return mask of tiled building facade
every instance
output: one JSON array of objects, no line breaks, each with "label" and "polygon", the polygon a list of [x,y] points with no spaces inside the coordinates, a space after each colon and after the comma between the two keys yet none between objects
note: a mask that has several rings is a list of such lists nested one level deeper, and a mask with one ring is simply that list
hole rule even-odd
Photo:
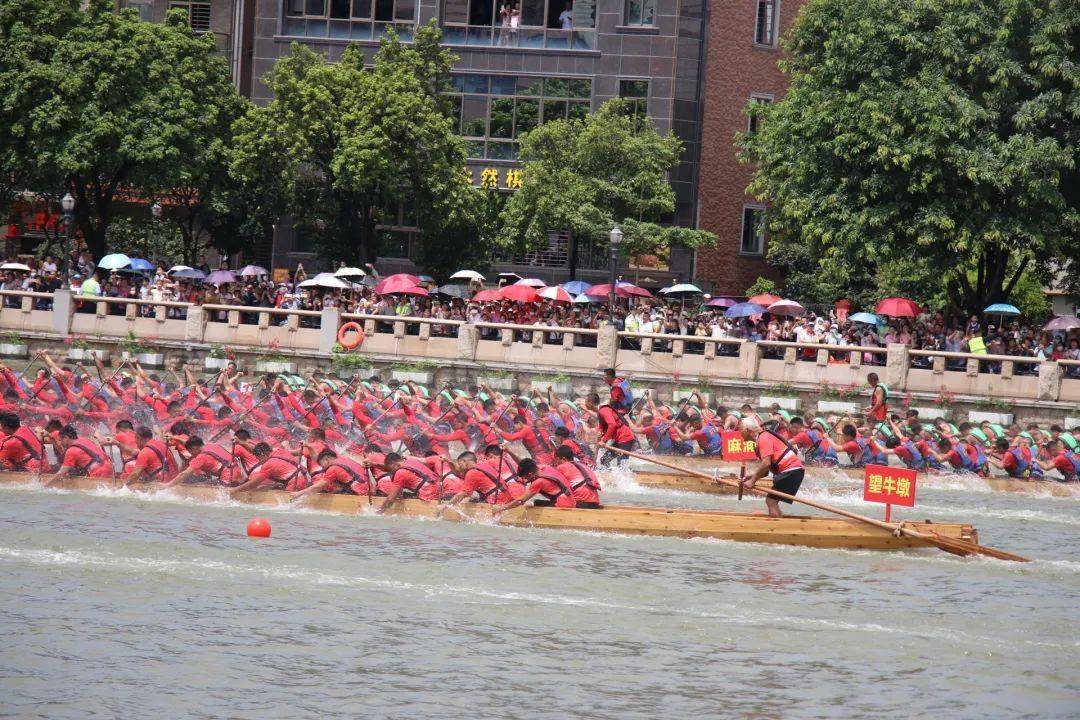
[{"label": "tiled building facade", "polygon": [[[742,112],[752,90],[778,95],[783,82],[775,68],[778,50],[754,42],[755,23],[763,4],[774,8],[787,26],[798,2],[787,0],[783,9],[773,0],[645,0],[282,0],[120,0],[128,5],[144,5],[147,19],[161,19],[169,6],[198,5],[233,63],[238,86],[258,103],[271,99],[262,78],[294,42],[301,42],[335,60],[348,44],[360,44],[371,57],[389,27],[407,40],[419,25],[437,18],[444,32],[444,41],[456,55],[454,90],[460,130],[469,143],[469,166],[475,182],[512,190],[517,180],[517,136],[552,117],[578,117],[616,96],[631,98],[663,132],[674,132],[685,145],[683,159],[670,176],[678,198],[674,222],[708,229],[720,235],[720,247],[697,253],[675,248],[667,269],[647,273],[656,284],[695,278],[723,292],[742,292],[742,274],[759,274],[760,259],[738,254],[740,230],[731,231],[741,217],[747,170],[737,165],[732,136],[746,121]],[[549,266],[534,275],[563,280],[571,253],[577,260],[577,276],[602,278],[606,264],[604,248],[569,248],[567,238],[553,233],[550,252],[533,254],[527,262]],[[304,260],[303,244],[285,221],[278,228],[274,254]],[[409,255],[408,220],[402,216],[401,241],[387,246],[387,256]]]}]

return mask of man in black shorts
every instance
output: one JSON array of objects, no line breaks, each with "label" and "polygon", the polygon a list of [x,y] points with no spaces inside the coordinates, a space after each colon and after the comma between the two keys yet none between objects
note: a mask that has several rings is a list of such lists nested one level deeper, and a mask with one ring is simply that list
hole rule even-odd
[{"label": "man in black shorts", "polygon": [[[754,419],[744,418],[739,425],[742,439],[755,442],[755,451],[762,462],[755,472],[743,480],[743,487],[752,488],[757,481],[772,473],[774,490],[793,496],[797,493],[804,478],[805,470],[802,461],[794,447],[787,440],[770,430],[762,429]],[[768,495],[765,502],[770,517],[782,517],[779,507],[779,502],[793,502]]]}]

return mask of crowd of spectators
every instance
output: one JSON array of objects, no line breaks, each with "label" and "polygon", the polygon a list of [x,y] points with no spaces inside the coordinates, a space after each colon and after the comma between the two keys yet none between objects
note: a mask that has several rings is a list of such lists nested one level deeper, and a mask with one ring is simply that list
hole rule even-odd
[{"label": "crowd of spectators", "polygon": [[[971,339],[980,338],[988,355],[1080,361],[1080,329],[1052,332],[1020,319],[946,318],[940,311],[913,318],[882,318],[878,325],[852,322],[833,308],[810,309],[798,317],[764,315],[747,318],[726,318],[724,309],[705,306],[700,298],[673,300],[654,298],[620,299],[613,320],[618,329],[633,333],[766,342],[765,357],[782,357],[786,348],[768,342],[808,343],[865,348],[862,364],[884,364],[885,353],[872,351],[896,342],[918,350],[964,353],[976,350]],[[466,298],[482,287],[474,282],[463,298],[441,295],[431,284],[432,296],[376,295],[373,276],[347,290],[305,289],[297,286],[305,275],[277,283],[264,275],[219,285],[172,278],[163,269],[145,273],[96,271],[88,252],[73,259],[71,287],[78,298],[100,296],[151,301],[316,311],[335,306],[345,313],[426,318],[464,322],[551,326],[544,342],[558,344],[564,340],[559,328],[595,329],[613,319],[605,298],[569,303],[545,300],[537,303],[502,301],[476,302]],[[64,284],[54,257],[32,264],[32,271],[0,271],[0,289],[50,293]],[[456,335],[455,324],[433,324],[433,336]],[[738,342],[717,344],[717,354],[738,355]],[[1038,363],[1016,363],[1014,373],[1037,373]],[[655,337],[653,351],[671,352],[673,342]],[[916,354],[911,359],[915,367],[930,367],[933,358]],[[686,340],[684,352],[703,353],[705,344]],[[829,353],[833,362],[847,362],[849,349]],[[983,372],[1001,372],[1001,362],[983,361]],[[481,326],[481,337],[496,338],[499,329]],[[799,359],[816,360],[815,349],[799,350]],[[208,312],[209,321],[226,321],[225,311]],[[949,359],[949,369],[963,370],[965,360]],[[182,306],[168,308],[169,317],[184,317]],[[242,313],[241,322],[257,323],[256,313]],[[212,272],[205,258],[199,258],[195,269]],[[625,347],[639,347],[640,339],[623,337]],[[516,340],[531,342],[532,332],[517,332]],[[1066,373],[1080,378],[1080,367],[1067,366]],[[581,335],[577,344],[592,345],[596,339]],[[92,311],[91,303],[77,302],[78,310]],[[14,306],[19,300],[8,296],[4,304]],[[48,308],[48,299],[38,299],[38,307]],[[380,330],[390,332],[390,323],[380,323]],[[140,311],[152,314],[153,305],[145,305]],[[124,307],[118,304],[111,312],[124,313]],[[302,322],[317,323],[317,317]]]}]

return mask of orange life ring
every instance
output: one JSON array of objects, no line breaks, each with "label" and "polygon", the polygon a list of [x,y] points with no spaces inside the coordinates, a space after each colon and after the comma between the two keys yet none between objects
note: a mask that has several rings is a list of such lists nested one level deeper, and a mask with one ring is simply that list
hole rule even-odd
[{"label": "orange life ring", "polygon": [[[365,334],[363,329],[357,322],[347,322],[340,327],[337,337],[338,342],[345,350],[351,350],[361,345],[365,338]],[[346,337],[349,332],[354,332],[355,336],[353,340],[347,342]]]}]

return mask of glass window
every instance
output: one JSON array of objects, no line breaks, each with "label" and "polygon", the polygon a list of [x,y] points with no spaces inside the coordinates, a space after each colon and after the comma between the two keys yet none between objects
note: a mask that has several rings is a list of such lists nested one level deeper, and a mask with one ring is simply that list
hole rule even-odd
[{"label": "glass window", "polygon": [[305,14],[311,16],[325,16],[325,0],[306,0]]},{"label": "glass window", "polygon": [[491,109],[490,118],[490,137],[497,138],[510,138],[513,133],[514,100],[509,98],[494,98],[490,104]]},{"label": "glass window", "polygon": [[628,0],[625,9],[624,24],[628,26],[653,26],[655,23],[656,9],[656,0]]},{"label": "glass window", "polygon": [[[770,96],[766,95],[752,94],[750,98],[751,112],[754,105],[763,105],[771,103],[774,99]],[[749,134],[755,133],[759,128],[761,120],[760,116],[752,113],[748,116],[748,123],[747,130]]]},{"label": "glass window", "polygon": [[754,43],[761,45],[776,46],[776,18],[777,0],[758,0],[756,13]]},{"label": "glass window", "polygon": [[360,19],[371,19],[371,0],[353,0],[352,9],[352,17]]},{"label": "glass window", "polygon": [[394,19],[397,21],[410,21],[414,19],[415,4],[415,0],[395,0]]},{"label": "glass window", "polygon": [[582,98],[589,99],[591,95],[591,81],[583,79],[572,79],[568,81],[567,96],[574,98]]},{"label": "glass window", "polygon": [[467,24],[469,17],[469,0],[445,0],[442,18],[444,23],[455,24]]},{"label": "glass window", "polygon": [[764,214],[764,208],[745,205],[743,214],[742,233],[740,253],[746,255],[762,255],[765,239]]},{"label": "glass window", "polygon": [[590,109],[590,104],[587,102],[568,102],[568,118],[572,120],[584,120],[588,114]]},{"label": "glass window", "polygon": [[300,16],[304,14],[305,8],[305,0],[288,0],[286,7],[286,14],[290,16]]},{"label": "glass window", "polygon": [[496,95],[514,95],[516,90],[516,78],[512,76],[492,76],[490,80],[491,84],[491,94]]},{"label": "glass window", "polygon": [[375,0],[375,21],[391,21],[393,17],[394,0]]},{"label": "glass window", "polygon": [[649,80],[620,80],[619,87],[619,96],[628,101],[630,113],[639,117],[647,117],[647,108],[649,88]]},{"label": "glass window", "polygon": [[464,92],[478,94],[487,94],[489,89],[488,80],[488,76],[484,75],[464,75]]},{"label": "glass window", "polygon": [[347,19],[350,15],[350,0],[330,0],[330,17],[337,19]]},{"label": "glass window", "polygon": [[538,100],[517,100],[516,111],[515,138],[533,129],[538,125],[540,109]]},{"label": "glass window", "polygon": [[487,102],[486,97],[464,96],[462,106],[462,119],[461,132],[463,136],[484,138],[486,134]]},{"label": "glass window", "polygon": [[483,159],[485,154],[485,143],[482,141],[467,141],[467,158]]},{"label": "glass window", "polygon": [[132,3],[128,6],[135,9],[138,15],[138,20],[145,22],[151,21],[152,17],[152,5],[148,2],[143,2],[141,3]]},{"label": "glass window", "polygon": [[542,121],[546,123],[554,120],[565,119],[567,110],[567,102],[564,100],[549,100],[545,99],[543,105],[543,116]]},{"label": "glass window", "polygon": [[487,145],[487,158],[499,160],[513,160],[516,156],[516,144],[509,142],[489,142]]},{"label": "glass window", "polygon": [[516,80],[516,92],[518,95],[531,96],[540,96],[543,82],[541,78],[529,77],[518,77]]},{"label": "glass window", "polygon": [[568,88],[569,80],[562,78],[549,78],[545,80],[544,89],[544,95],[548,97],[568,97],[569,93]]},{"label": "glass window", "polygon": [[520,25],[526,27],[545,27],[545,0],[522,0],[520,7]]}]

